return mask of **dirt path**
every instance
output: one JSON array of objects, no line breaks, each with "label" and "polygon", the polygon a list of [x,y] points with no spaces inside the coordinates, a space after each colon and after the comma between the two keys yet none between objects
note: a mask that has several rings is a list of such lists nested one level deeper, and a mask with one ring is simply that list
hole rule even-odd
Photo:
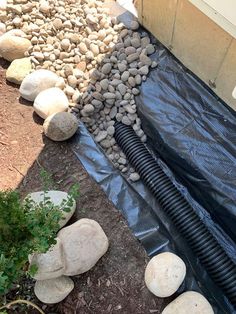
[{"label": "dirt path", "polygon": [[[67,190],[75,181],[80,183],[81,196],[78,202],[76,215],[71,219],[76,220],[83,217],[95,219],[102,225],[110,241],[110,247],[108,252],[91,271],[77,277],[73,277],[75,288],[67,298],[59,304],[51,306],[41,304],[36,300],[46,313],[78,314],[97,314],[108,313],[137,314],[160,313],[164,305],[163,300],[154,297],[145,287],[143,279],[145,266],[148,260],[146,253],[131,233],[119,211],[110,203],[101,189],[89,176],[70,149],[67,143],[58,144],[48,140],[42,136],[42,121],[34,115],[31,104],[19,99],[19,93],[17,88],[6,84],[5,73],[6,63],[0,59],[0,93],[1,97],[0,112],[0,189],[17,188],[23,196],[32,191],[41,190],[39,175],[40,167],[44,168],[53,175],[54,180],[59,184],[59,188]],[[18,309],[13,313],[37,313],[29,310],[23,312]],[[32,288],[29,292],[34,300]]]}]

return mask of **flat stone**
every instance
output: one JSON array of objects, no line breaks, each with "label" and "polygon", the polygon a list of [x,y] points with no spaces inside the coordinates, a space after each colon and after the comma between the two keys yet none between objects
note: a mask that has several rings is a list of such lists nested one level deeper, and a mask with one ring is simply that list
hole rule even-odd
[{"label": "flat stone", "polygon": [[24,78],[31,72],[32,68],[30,58],[23,58],[21,59],[16,59],[13,61],[12,62],[6,72],[6,79],[10,82],[17,84],[21,84]]}]

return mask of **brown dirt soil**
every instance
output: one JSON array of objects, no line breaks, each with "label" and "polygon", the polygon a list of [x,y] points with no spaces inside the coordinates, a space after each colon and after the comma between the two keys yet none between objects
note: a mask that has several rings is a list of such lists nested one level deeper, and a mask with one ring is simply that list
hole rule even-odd
[{"label": "brown dirt soil", "polygon": [[[32,283],[28,285],[30,298],[40,306],[47,313],[54,313],[72,314],[76,313],[85,314],[119,313],[124,314],[137,314],[160,313],[164,306],[164,301],[153,296],[146,288],[144,282],[144,271],[148,258],[144,250],[132,234],[120,212],[111,204],[102,190],[89,176],[71,150],[68,143],[55,143],[42,136],[42,120],[33,113],[32,105],[19,98],[18,88],[5,82],[5,70],[9,64],[0,59],[0,93],[1,97],[0,112],[0,190],[18,188],[23,198],[27,193],[42,189],[39,173],[42,166],[53,176],[60,189],[68,190],[72,183],[79,182],[81,195],[78,201],[76,213],[71,222],[84,217],[94,219],[100,223],[108,237],[110,242],[110,249],[91,271],[73,278],[75,285],[75,289],[67,298],[57,305],[43,305],[35,298],[32,287]],[[38,313],[30,309],[22,310],[18,308],[8,313]],[[17,294],[11,294],[10,298],[17,298]]]}]

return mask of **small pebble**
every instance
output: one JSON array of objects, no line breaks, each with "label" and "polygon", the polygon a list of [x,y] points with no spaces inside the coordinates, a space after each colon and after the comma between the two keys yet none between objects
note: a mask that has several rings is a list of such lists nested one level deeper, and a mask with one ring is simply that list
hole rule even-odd
[{"label": "small pebble", "polygon": [[133,182],[135,182],[139,180],[140,178],[139,174],[135,172],[134,172],[130,174],[129,179]]}]

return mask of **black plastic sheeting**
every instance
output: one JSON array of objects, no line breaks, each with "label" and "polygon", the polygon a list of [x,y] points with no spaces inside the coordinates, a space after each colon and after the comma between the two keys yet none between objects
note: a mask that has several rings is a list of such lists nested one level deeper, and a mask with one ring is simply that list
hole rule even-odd
[{"label": "black plastic sheeting", "polygon": [[[180,293],[189,290],[197,291],[205,295],[214,308],[215,314],[226,313],[234,313],[234,310],[219,288],[214,284],[200,264],[185,241],[180,235],[169,219],[162,210],[152,195],[141,182],[130,184],[113,166],[107,158],[100,147],[96,144],[82,123],[80,126],[80,134],[77,134],[72,145],[74,151],[86,170],[102,188],[113,203],[122,212],[135,236],[139,239],[150,257],[165,251],[169,251],[178,254],[185,262],[187,266],[187,274],[184,282],[178,291]],[[219,238],[221,243],[226,249],[231,256],[236,256],[235,251],[235,247],[226,242],[220,231],[216,228],[208,214],[204,209],[191,198],[186,188],[179,184],[175,179],[172,173],[162,161],[157,160],[165,172],[176,186],[192,205],[199,214],[204,222],[208,225],[213,233]]]},{"label": "black plastic sheeting", "polygon": [[214,221],[220,224],[236,243],[236,113],[229,108],[201,82],[175,59],[166,49],[158,45],[157,53],[152,57],[158,61],[158,68],[152,71],[146,83],[141,86],[141,94],[137,98],[138,108],[144,130],[149,136],[154,148],[160,155],[182,183],[187,186],[190,193],[202,206],[208,210]]},{"label": "black plastic sheeting", "polygon": [[[236,210],[234,202],[236,197],[235,181],[236,171],[235,153],[236,133],[236,116],[192,74],[185,69],[162,45],[158,44],[156,54],[152,57],[159,62],[158,68],[152,70],[150,75],[141,88],[141,94],[137,99],[138,107],[144,130],[149,136],[149,142],[157,151],[157,161],[178,189],[182,193],[227,252],[230,257],[236,262],[236,248],[235,244],[222,228],[229,225],[231,238],[236,231],[233,229]],[[183,284],[178,291],[178,294],[188,290],[193,290],[202,293],[209,301],[213,307],[215,314],[226,313],[236,313],[220,289],[213,282],[201,265],[191,249],[162,210],[154,198],[144,185],[140,182],[132,184],[116,170],[86,129],[81,123],[79,133],[75,136],[72,146],[75,153],[87,171],[102,188],[113,203],[123,214],[135,236],[141,241],[149,256],[155,255],[161,252],[168,251],[176,253],[185,261],[187,268],[187,274]],[[168,162],[168,167],[159,157]],[[210,217],[209,210],[214,220]]]}]

